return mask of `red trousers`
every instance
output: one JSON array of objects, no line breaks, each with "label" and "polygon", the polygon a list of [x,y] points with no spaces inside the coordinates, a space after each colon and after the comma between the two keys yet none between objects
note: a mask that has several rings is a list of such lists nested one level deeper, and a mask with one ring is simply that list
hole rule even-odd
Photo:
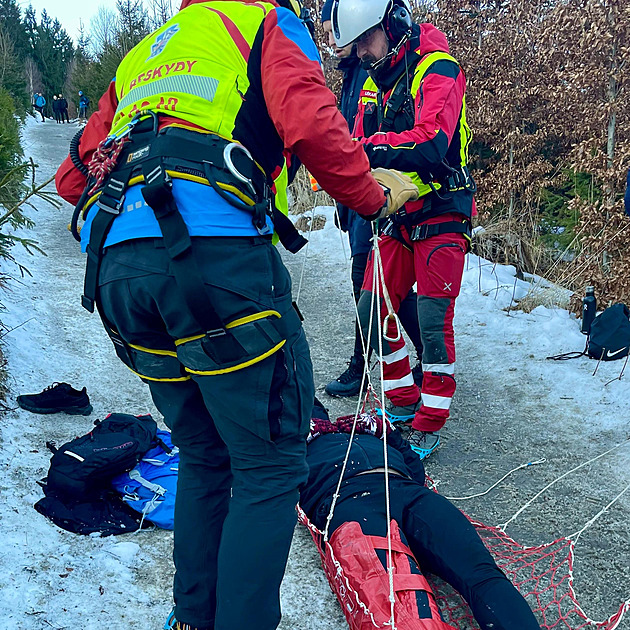
[{"label": "red trousers", "polygon": [[[383,266],[384,281],[395,313],[413,285],[417,283],[418,315],[423,350],[422,361],[423,377],[421,395],[422,403],[414,418],[413,427],[425,431],[437,431],[443,426],[449,415],[450,403],[456,387],[454,375],[455,351],[453,323],[455,300],[459,293],[468,241],[463,234],[447,233],[411,243],[405,229],[401,228],[407,245],[390,236],[379,237],[379,248]],[[394,405],[409,405],[418,402],[420,393],[412,378],[408,353],[403,337],[398,341],[382,340],[384,382],[385,394]],[[374,280],[374,252],[372,252],[366,269],[359,306],[359,313],[364,334],[367,339]],[[372,348],[379,354],[377,321],[373,318],[372,333],[369,337]],[[380,318],[382,323],[388,311],[381,285],[379,289],[380,303]],[[463,219],[459,215],[453,214],[434,218],[426,223],[435,223]],[[396,323],[390,319],[386,330],[390,338],[395,336]]]}]

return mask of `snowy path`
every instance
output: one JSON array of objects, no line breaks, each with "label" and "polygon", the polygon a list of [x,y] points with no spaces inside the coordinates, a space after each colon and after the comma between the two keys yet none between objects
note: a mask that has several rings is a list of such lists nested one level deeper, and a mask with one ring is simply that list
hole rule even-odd
[{"label": "snowy path", "polygon": [[[42,494],[35,481],[45,475],[50,457],[43,443],[48,440],[64,441],[88,430],[93,419],[112,411],[154,412],[146,387],[117,360],[97,317],[79,307],[84,261],[66,227],[72,210],[66,204],[60,211],[39,203],[33,235],[48,255],[32,257],[17,249],[16,256],[34,275],[11,283],[0,299],[5,308],[1,318],[8,329],[19,326],[4,338],[9,375],[9,405],[13,408],[16,394],[38,391],[56,380],[87,387],[95,412],[88,418],[61,415],[37,416],[15,408],[1,415],[0,527],[4,543],[0,564],[0,628],[102,630],[106,628],[158,630],[171,606],[171,534],[162,530],[106,539],[76,536],[58,529],[31,508]],[[619,374],[621,362],[604,363],[592,378],[595,362],[582,359],[565,363],[545,362],[546,355],[583,348],[577,322],[565,312],[540,309],[529,315],[501,311],[511,297],[513,280],[507,268],[482,267],[479,281],[478,259],[471,256],[456,320],[459,378],[452,419],[444,432],[443,445],[427,467],[446,496],[481,491],[516,465],[545,456],[546,464],[520,471],[486,497],[457,504],[465,511],[490,524],[504,522],[539,489],[568,470],[630,437],[630,374],[604,387],[605,383]],[[325,230],[313,233],[300,301],[313,356],[316,386],[320,389],[343,368],[352,344],[350,285],[338,236],[330,220]],[[630,444],[561,481],[515,521],[507,531],[525,544],[542,543],[577,530],[630,482]],[[626,496],[581,537],[577,547],[576,589],[591,618],[606,618],[630,592],[630,497]],[[304,528],[297,529],[283,590],[283,630],[343,630],[345,623],[320,569],[318,557]],[[40,163],[39,181],[51,175],[65,155],[74,127],[29,121],[25,133],[25,152]],[[328,400],[332,415],[353,412],[355,402]],[[297,287],[304,255],[285,257]],[[630,619],[618,627],[630,630]]]}]

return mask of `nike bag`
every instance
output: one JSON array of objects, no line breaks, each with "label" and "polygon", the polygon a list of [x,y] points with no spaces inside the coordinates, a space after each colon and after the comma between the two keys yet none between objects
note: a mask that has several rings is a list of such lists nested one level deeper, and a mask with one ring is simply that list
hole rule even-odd
[{"label": "nike bag", "polygon": [[129,471],[116,476],[112,480],[112,485],[115,490],[122,495],[122,500],[131,508],[142,516],[142,521],[146,520],[161,528],[172,530],[174,526],[174,510],[179,462],[179,453],[177,448],[172,445],[170,431],[157,430],[157,446],[147,452],[138,464]]},{"label": "nike bag", "polygon": [[624,358],[630,353],[630,311],[624,304],[618,303],[606,309],[593,320],[590,331],[587,347],[588,356],[599,360],[608,361]]}]

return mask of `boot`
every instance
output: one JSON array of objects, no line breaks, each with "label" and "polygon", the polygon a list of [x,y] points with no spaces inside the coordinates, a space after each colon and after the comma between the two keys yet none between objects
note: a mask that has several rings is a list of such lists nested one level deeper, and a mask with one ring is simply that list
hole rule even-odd
[{"label": "boot", "polygon": [[347,369],[336,379],[327,384],[324,391],[329,395],[335,397],[349,397],[359,395],[364,368],[364,364],[363,357],[353,356]]},{"label": "boot", "polygon": [[420,459],[424,459],[430,455],[438,446],[440,442],[440,437],[438,432],[431,432],[421,431],[411,428],[405,438],[412,450],[419,455]]},{"label": "boot", "polygon": [[162,630],[211,630],[208,628],[198,628],[182,622],[177,621],[174,614],[174,608],[168,616]]},{"label": "boot", "polygon": [[[416,403],[405,405],[390,405],[385,411],[385,415],[391,424],[411,422],[415,416],[416,411],[421,407],[420,399]],[[375,414],[382,415],[382,410],[378,407]]]}]

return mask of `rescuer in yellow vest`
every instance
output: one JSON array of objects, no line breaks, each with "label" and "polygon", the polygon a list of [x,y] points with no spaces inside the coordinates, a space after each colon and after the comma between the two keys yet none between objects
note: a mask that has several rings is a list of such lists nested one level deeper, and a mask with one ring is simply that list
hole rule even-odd
[{"label": "rescuer in yellow vest", "polygon": [[292,252],[303,244],[286,215],[286,189],[295,154],[329,193],[369,219],[385,216],[418,193],[409,179],[388,171],[372,174],[362,147],[353,142],[331,92],[326,87],[317,51],[297,13],[271,2],[185,1],[181,11],[127,54],[80,140],[57,173],[57,189],[86,219],[80,236],[87,260],[83,305],[90,311],[97,307],[120,359],[146,382],[181,454],[174,534],[174,611],[167,624],[179,630],[274,630],[280,621],[279,590],[294,529],[298,487],[306,480],[305,444],[314,392],[311,360],[300,320],[291,303],[291,280],[272,241],[278,238]]},{"label": "rescuer in yellow vest", "polygon": [[[332,30],[338,47],[356,45],[357,55],[370,74],[361,91],[353,135],[363,147],[373,167],[391,168],[407,173],[418,187],[419,196],[379,225],[379,243],[384,283],[391,301],[389,308],[382,302],[380,318],[384,318],[390,310],[395,313],[413,285],[417,287],[418,317],[422,346],[422,378],[420,391],[411,372],[408,352],[400,333],[400,324],[394,316],[388,317],[388,329],[382,337],[384,390],[391,404],[386,415],[405,430],[411,448],[422,457],[428,456],[439,445],[439,432],[448,418],[451,401],[455,391],[455,349],[453,323],[455,300],[459,293],[465,257],[470,239],[475,187],[467,166],[469,145],[472,137],[466,118],[466,81],[459,63],[450,55],[446,36],[431,24],[412,22],[409,0],[332,0]],[[370,259],[367,266],[358,309],[362,328],[367,336],[373,295],[373,263]],[[372,335],[370,342],[373,348],[379,349],[378,335]]]}]

